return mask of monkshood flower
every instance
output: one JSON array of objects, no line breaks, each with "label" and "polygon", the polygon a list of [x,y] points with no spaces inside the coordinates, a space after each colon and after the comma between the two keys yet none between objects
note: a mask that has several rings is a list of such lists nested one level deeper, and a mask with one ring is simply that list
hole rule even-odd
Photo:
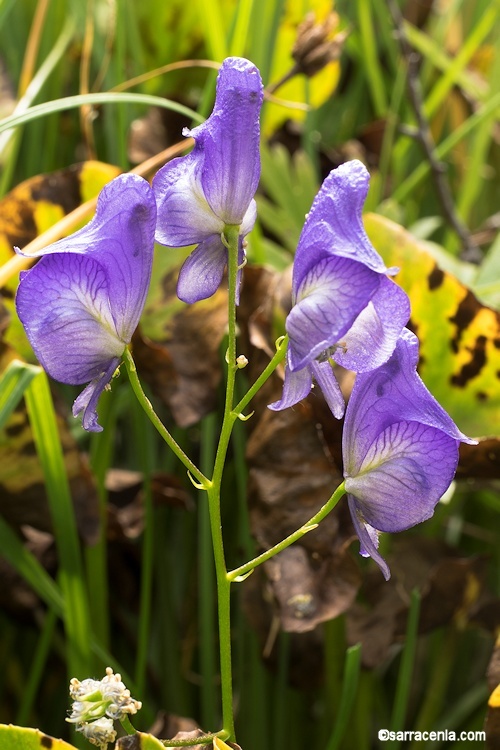
[{"label": "monkshood flower", "polygon": [[31,270],[22,273],[16,299],[17,311],[38,360],[54,379],[64,383],[76,385],[90,382],[74,402],[73,413],[75,417],[83,412],[82,426],[89,431],[101,431],[96,412],[98,399],[112,377],[139,321],[150,281],[153,255],[156,206],[152,190],[144,178],[131,174],[123,174],[114,179],[101,191],[93,220],[81,230],[41,250],[37,255],[43,256]]},{"label": "monkshood flower", "polygon": [[451,418],[430,393],[416,372],[418,357],[418,338],[405,328],[400,337],[394,352],[387,362],[373,371],[358,374],[346,410],[343,438],[343,453],[345,486],[354,527],[360,541],[360,555],[373,557],[387,580],[391,576],[387,564],[378,551],[378,533],[403,531],[431,517],[437,503],[448,488],[457,468],[459,442],[476,443],[460,432]]},{"label": "monkshood flower", "polygon": [[398,268],[387,268],[369,240],[363,227],[361,215],[369,184],[369,174],[361,162],[356,160],[345,163],[331,172],[324,182],[306,219],[299,241],[294,262],[292,285],[292,308],[286,320],[286,328],[289,338],[282,399],[270,405],[271,410],[279,410],[294,405],[308,395],[314,378],[320,386],[333,414],[340,419],[346,406],[332,369],[333,362],[356,372],[364,372],[374,369],[386,361],[393,351],[401,331],[409,319],[410,307],[407,294],[387,277],[396,273]]},{"label": "monkshood flower", "polygon": [[263,96],[263,87],[259,71],[252,63],[242,58],[230,57],[223,62],[218,75],[214,110],[206,122],[192,130],[184,129],[183,134],[195,138],[195,148],[186,156],[174,159],[159,170],[152,182],[158,208],[156,239],[160,244],[172,247],[198,245],[182,266],[178,281],[177,294],[181,300],[191,303],[207,298],[214,294],[221,282],[227,261],[227,249],[222,239],[226,225],[239,226],[239,242],[238,265],[242,266],[245,256],[245,236],[252,230],[256,216],[256,206],[254,198],[260,175],[260,157],[259,152],[260,130],[259,119]]}]

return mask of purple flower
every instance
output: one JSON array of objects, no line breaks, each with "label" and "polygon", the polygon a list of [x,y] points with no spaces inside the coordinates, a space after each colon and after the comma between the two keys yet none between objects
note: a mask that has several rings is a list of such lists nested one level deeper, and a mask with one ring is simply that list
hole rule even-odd
[{"label": "purple flower", "polygon": [[111,181],[100,193],[94,218],[89,224],[72,235],[45,248],[36,255],[43,256],[31,270],[22,273],[16,299],[17,311],[37,358],[51,376],[61,382],[76,385],[91,381],[76,400],[73,407],[74,417],[83,412],[83,428],[96,432],[103,430],[97,420],[96,408],[99,397],[110,381],[138,323],[144,304],[150,280],[153,256],[156,207],[153,193],[148,183],[142,178],[132,174],[123,174]]},{"label": "purple flower", "polygon": [[391,575],[385,561],[378,552],[378,532],[400,532],[431,517],[437,503],[449,486],[454,476],[458,461],[459,442],[476,443],[460,432],[451,418],[429,392],[416,371],[418,356],[418,338],[405,328],[390,359],[374,371],[358,374],[347,406],[343,436],[343,453],[345,484],[351,516],[360,542],[360,555],[372,557],[381,569],[387,581]]},{"label": "purple flower", "polygon": [[281,400],[270,405],[271,409],[278,410],[293,405],[307,396],[311,388],[313,378],[318,382],[334,415],[339,418],[344,414],[344,401],[331,367],[334,362],[356,372],[364,372],[374,369],[387,360],[393,351],[401,331],[409,319],[410,309],[407,294],[386,276],[396,274],[397,268],[387,268],[371,244],[363,227],[361,215],[368,188],[369,174],[360,161],[350,161],[332,171],[324,182],[307,217],[299,240],[293,268],[292,295],[293,306],[286,320],[286,328],[289,338],[284,386]]},{"label": "purple flower", "polygon": [[158,208],[157,241],[166,246],[179,247],[197,244],[180,271],[177,292],[180,299],[190,304],[213,295],[221,282],[227,260],[227,249],[221,238],[226,225],[240,226],[238,265],[244,262],[244,237],[252,230],[256,216],[256,206],[254,198],[260,175],[260,159],[259,150],[260,132],[259,119],[263,96],[263,86],[258,69],[246,59],[231,57],[223,62],[219,72],[214,110],[206,122],[190,131],[185,128],[184,133],[196,139],[194,149],[187,156],[174,159],[159,170],[152,182]]}]

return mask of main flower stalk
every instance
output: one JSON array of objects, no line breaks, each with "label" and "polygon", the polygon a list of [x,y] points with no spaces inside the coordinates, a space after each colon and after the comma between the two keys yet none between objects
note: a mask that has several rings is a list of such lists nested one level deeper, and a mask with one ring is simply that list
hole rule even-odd
[{"label": "main flower stalk", "polygon": [[228,251],[228,344],[226,357],[228,368],[226,384],[226,392],[224,413],[219,442],[216,454],[211,486],[207,490],[217,586],[221,686],[223,728],[228,734],[230,740],[235,740],[233,705],[231,645],[230,590],[231,583],[227,575],[221,519],[221,483],[227,451],[235,418],[232,412],[234,393],[235,376],[238,368],[236,362],[236,307],[238,264],[238,248],[239,226],[229,225],[225,227],[223,241]]}]

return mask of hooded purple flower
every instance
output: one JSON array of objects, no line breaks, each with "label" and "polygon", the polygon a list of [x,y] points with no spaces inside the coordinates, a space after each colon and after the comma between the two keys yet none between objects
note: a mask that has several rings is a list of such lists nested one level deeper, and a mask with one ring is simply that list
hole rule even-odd
[{"label": "hooded purple flower", "polygon": [[165,246],[180,247],[197,244],[180,271],[177,292],[181,300],[191,303],[207,298],[214,294],[221,282],[227,260],[227,249],[221,238],[226,225],[240,226],[239,247],[239,265],[244,261],[244,237],[252,230],[256,216],[256,206],[254,198],[260,175],[260,159],[259,150],[260,132],[259,119],[263,96],[263,86],[258,69],[247,60],[235,57],[225,59],[218,74],[215,107],[206,122],[190,131],[185,129],[184,134],[195,138],[195,148],[186,156],[174,159],[159,170],[152,182],[158,208],[157,241]]},{"label": "hooded purple flower", "polygon": [[153,258],[156,206],[152,190],[144,178],[131,174],[123,174],[111,181],[100,193],[94,218],[82,229],[40,251],[37,255],[43,256],[31,270],[22,273],[16,299],[17,311],[38,360],[52,377],[61,382],[76,385],[91,381],[75,401],[73,408],[74,417],[83,412],[83,427],[87,430],[97,432],[102,430],[97,420],[96,408],[99,397],[110,381],[139,321],[149,286]]},{"label": "hooded purple flower", "polygon": [[293,405],[307,396],[311,388],[313,378],[318,382],[334,415],[339,418],[344,414],[344,401],[331,367],[333,362],[356,372],[365,372],[376,368],[390,357],[402,329],[409,319],[410,309],[407,294],[385,275],[394,275],[398,269],[386,267],[368,239],[362,223],[361,213],[368,189],[369,175],[362,163],[356,160],[345,163],[331,172],[324,182],[307,217],[300,237],[294,262],[292,288],[293,306],[286,320],[286,328],[289,338],[284,386],[281,400],[270,405],[270,409],[279,410]]},{"label": "hooded purple flower", "polygon": [[458,461],[459,442],[476,443],[460,432],[450,417],[429,392],[416,371],[418,359],[418,338],[405,328],[390,359],[374,371],[358,374],[346,411],[343,438],[343,453],[345,484],[351,516],[360,542],[360,554],[372,557],[381,569],[387,581],[391,575],[385,561],[378,552],[378,532],[400,532],[431,517],[437,503],[449,486],[454,476]]}]

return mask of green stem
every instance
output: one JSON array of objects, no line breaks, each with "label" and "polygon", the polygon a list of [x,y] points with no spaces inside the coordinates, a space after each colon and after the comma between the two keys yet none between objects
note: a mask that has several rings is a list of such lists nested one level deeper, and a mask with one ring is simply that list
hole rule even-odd
[{"label": "green stem", "polygon": [[144,392],[138,377],[135,363],[128,347],[124,350],[123,360],[125,364],[132,388],[141,406],[150,420],[165,442],[184,465],[192,477],[198,481],[200,485],[200,489],[208,489],[212,484],[189,458],[174,439],[158,417],[153,408],[151,403]]},{"label": "green stem", "polygon": [[235,378],[237,369],[236,358],[236,299],[238,264],[239,227],[229,225],[225,227],[224,237],[228,250],[228,345],[226,358],[228,365],[224,413],[219,442],[216,454],[211,485],[207,490],[211,533],[216,575],[218,604],[219,646],[221,681],[222,715],[223,728],[228,734],[230,740],[235,739],[234,725],[232,680],[230,605],[230,581],[227,575],[221,519],[221,485],[224,466],[233,425],[237,416],[232,414]]},{"label": "green stem", "polygon": [[342,482],[329,499],[314,516],[296,531],[274,546],[252,560],[226,574],[229,581],[236,581],[241,580],[249,574],[256,567],[285,549],[306,534],[316,528],[320,521],[330,513],[345,493],[345,483]]},{"label": "green stem", "polygon": [[261,374],[250,388],[245,395],[232,410],[232,415],[236,418],[240,416],[243,410],[268,379],[285,357],[288,345],[288,336],[286,335],[277,340],[276,345],[277,350],[275,354]]},{"label": "green stem", "polygon": [[[215,676],[218,672],[217,657],[214,647],[216,640],[215,626],[216,622],[215,575],[211,538],[209,509],[207,503],[200,503],[198,514],[199,523],[198,562],[198,617],[200,636],[200,672],[202,677],[200,698],[201,718],[201,726],[210,727],[215,726],[217,720],[218,708],[217,696],[214,687],[216,683]],[[217,432],[215,414],[210,414],[201,422],[200,467],[207,475],[212,471],[215,457],[215,447],[217,443]]]},{"label": "green stem", "polygon": [[120,722],[124,730],[127,734],[127,735],[131,735],[136,734],[137,730],[134,728],[129,719],[127,715],[125,714],[120,720]]},{"label": "green stem", "polygon": [[140,591],[137,648],[137,653],[135,669],[135,678],[138,694],[142,695],[145,691],[152,611],[153,572],[154,564],[154,533],[156,520],[153,505],[151,481],[154,468],[154,434],[148,424],[144,422],[145,418],[138,402],[133,409],[135,442],[137,448],[139,463],[143,476],[144,527],[142,539]]},{"label": "green stem", "polygon": [[194,745],[207,745],[216,738],[219,738],[224,741],[224,740],[228,739],[228,733],[224,730],[221,731],[204,735],[195,739],[185,740],[174,740],[170,739],[166,740],[160,740],[160,742],[168,748],[175,747],[191,747]]}]

